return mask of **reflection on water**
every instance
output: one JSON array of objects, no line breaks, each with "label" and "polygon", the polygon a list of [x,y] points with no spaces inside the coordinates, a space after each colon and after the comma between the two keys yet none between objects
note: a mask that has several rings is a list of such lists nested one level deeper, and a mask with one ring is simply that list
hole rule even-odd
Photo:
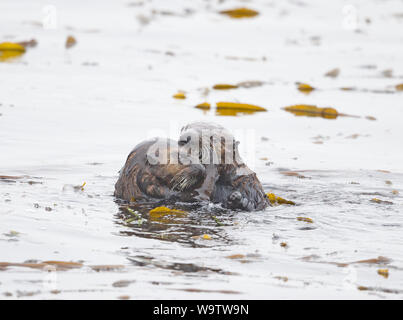
[{"label": "reflection on water", "polygon": [[[178,209],[182,211],[165,213],[164,212],[150,213],[150,210],[158,206],[156,203],[136,204],[130,203],[130,211],[127,210],[127,206],[119,206],[119,212],[115,215],[117,224],[129,226],[130,230],[121,231],[122,235],[140,237],[180,243],[184,245],[195,247],[208,247],[214,244],[214,246],[227,245],[233,242],[227,237],[224,227],[234,225],[232,219],[236,213],[223,209],[218,206],[208,207],[202,207],[197,205],[181,204],[175,204],[174,209]],[[142,220],[137,220],[131,221],[133,216],[130,212],[131,210],[140,215]]]},{"label": "reflection on water", "polygon": [[[353,290],[359,286],[369,288],[366,292],[378,295],[400,295],[402,286],[402,257],[400,253],[402,220],[400,212],[402,202],[401,191],[402,175],[380,171],[360,172],[313,170],[292,171],[282,168],[261,172],[259,176],[266,192],[272,192],[295,202],[296,206],[277,205],[260,212],[235,212],[215,206],[200,206],[183,203],[126,203],[115,200],[110,194],[117,177],[95,175],[86,179],[85,189],[63,188],[64,180],[55,189],[50,187],[51,181],[43,177],[40,184],[29,185],[17,176],[1,176],[17,182],[0,184],[4,188],[0,195],[6,211],[12,211],[6,217],[9,222],[5,231],[0,233],[0,246],[8,250],[15,244],[37,248],[29,255],[15,256],[15,251],[4,259],[0,273],[1,281],[6,282],[8,287],[36,291],[39,287],[32,282],[14,282],[19,276],[18,268],[25,267],[27,278],[35,282],[43,276],[42,265],[32,265],[33,258],[39,261],[61,261],[68,266],[73,262],[83,261],[83,265],[97,267],[71,269],[59,277],[75,284],[72,290],[67,282],[59,284],[59,297],[68,297],[70,293],[97,291],[93,284],[107,286],[112,291],[103,291],[102,296],[116,294],[122,282],[136,292],[139,284],[147,289],[150,297],[165,295],[172,297],[167,291],[181,288],[186,292],[220,291],[222,295],[231,290],[258,296],[265,296],[267,288],[293,291],[322,288],[327,292],[337,290],[345,277],[344,268],[353,267],[357,272]],[[150,214],[150,210],[161,205],[182,211]],[[377,273],[377,269],[389,269],[389,276],[386,280]],[[72,255],[63,247],[66,240],[77,254]],[[41,257],[37,247],[52,248]],[[36,294],[41,297],[52,295],[47,289]],[[46,232],[38,229],[41,225],[49,226]],[[232,281],[243,283],[238,287],[231,286]],[[94,282],[83,282],[83,274]],[[27,205],[20,196],[21,192],[26,195]],[[45,210],[53,203],[51,211]],[[159,282],[158,291],[153,287]],[[139,217],[134,220],[132,212]],[[385,206],[385,201],[394,203]],[[109,215],[115,211],[114,219]],[[374,203],[373,198],[382,200]]]},{"label": "reflection on water", "polygon": [[201,266],[191,263],[184,263],[163,261],[157,257],[147,256],[137,256],[131,256],[127,259],[134,265],[143,267],[148,266],[156,267],[157,268],[169,270],[178,271],[186,273],[200,273],[205,274],[214,273],[228,275],[236,275],[236,273],[225,271],[219,268],[214,268]]}]

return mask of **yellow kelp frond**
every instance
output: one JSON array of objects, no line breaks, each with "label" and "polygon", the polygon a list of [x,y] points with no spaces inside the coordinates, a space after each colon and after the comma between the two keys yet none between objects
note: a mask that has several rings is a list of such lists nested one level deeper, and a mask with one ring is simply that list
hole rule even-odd
[{"label": "yellow kelp frond", "polygon": [[220,11],[220,13],[228,16],[232,18],[251,18],[256,16],[260,13],[259,12],[254,10],[242,7],[243,8],[240,8],[229,10]]},{"label": "yellow kelp frond", "polygon": [[285,204],[294,205],[296,204],[292,201],[287,200],[283,198],[279,197],[272,193],[267,193],[267,196],[271,204]]}]

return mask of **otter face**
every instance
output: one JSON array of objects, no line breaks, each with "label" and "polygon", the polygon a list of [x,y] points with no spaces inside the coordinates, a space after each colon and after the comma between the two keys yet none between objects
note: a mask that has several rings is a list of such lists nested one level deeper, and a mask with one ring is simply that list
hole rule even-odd
[{"label": "otter face", "polygon": [[180,150],[196,163],[200,163],[204,165],[213,164],[227,164],[242,163],[242,160],[239,155],[238,148],[239,143],[229,131],[217,124],[202,122],[197,122],[186,125],[182,128],[179,140],[178,142]]}]

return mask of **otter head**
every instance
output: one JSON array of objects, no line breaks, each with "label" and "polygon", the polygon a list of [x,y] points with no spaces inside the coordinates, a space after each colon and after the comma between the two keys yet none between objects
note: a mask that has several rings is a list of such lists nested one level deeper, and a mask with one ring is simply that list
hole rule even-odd
[{"label": "otter head", "polygon": [[178,142],[181,153],[188,155],[188,158],[194,163],[199,163],[206,166],[211,164],[218,165],[231,165],[243,163],[239,155],[238,148],[239,143],[230,132],[220,125],[212,123],[202,122],[195,122],[184,126],[181,130],[180,138]]}]

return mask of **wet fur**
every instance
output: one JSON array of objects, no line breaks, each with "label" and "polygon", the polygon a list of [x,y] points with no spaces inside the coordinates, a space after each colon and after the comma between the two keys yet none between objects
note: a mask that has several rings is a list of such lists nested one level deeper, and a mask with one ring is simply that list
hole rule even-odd
[{"label": "wet fur", "polygon": [[[119,178],[115,186],[115,196],[126,201],[130,201],[134,198],[136,201],[141,200],[164,199],[169,200],[188,201],[192,201],[194,196],[194,190],[201,185],[206,174],[205,169],[202,165],[194,164],[185,165],[180,163],[154,164],[150,164],[147,158],[147,153],[149,149],[156,141],[156,139],[152,139],[137,145],[129,155],[123,168],[121,169]],[[173,148],[177,148],[177,142],[170,140],[166,140],[170,143],[167,147],[169,153]]]},{"label": "wet fur", "polygon": [[[215,185],[211,200],[215,203],[221,203],[224,207],[232,209],[240,209],[248,211],[262,210],[268,206],[269,202],[267,196],[264,191],[262,186],[255,173],[251,171],[244,164],[238,166],[232,165],[225,166],[221,168],[219,177]],[[238,168],[243,168],[246,172],[250,171],[248,174],[237,174]]]},{"label": "wet fur", "polygon": [[[211,182],[207,185],[202,186],[199,190],[207,196],[212,202],[222,204],[225,208],[245,210],[249,211],[262,210],[269,205],[269,201],[258,178],[254,172],[248,168],[239,155],[238,146],[239,142],[236,142],[233,136],[226,129],[219,125],[202,122],[197,122],[188,125],[182,128],[180,140],[185,140],[189,132],[197,132],[201,136],[201,130],[210,130],[226,137],[220,140],[220,153],[216,154],[221,160],[220,164],[211,164],[205,165],[207,178],[209,176],[214,177],[214,183]],[[207,147],[203,146],[199,147],[202,152],[209,149],[211,159],[213,147],[212,139]],[[232,164],[225,164],[225,154],[232,151]],[[199,140],[197,143],[202,144]],[[205,157],[201,154],[201,158]]]},{"label": "wet fur", "polygon": [[[221,164],[194,164],[172,163],[151,165],[147,158],[148,150],[158,139],[152,139],[137,145],[129,155],[124,166],[120,172],[119,178],[115,186],[115,196],[130,202],[133,198],[137,201],[147,201],[162,200],[168,202],[174,201],[195,202],[209,201],[221,204],[226,208],[251,211],[264,209],[268,206],[269,202],[260,182],[255,173],[244,164],[238,153],[238,143],[227,144],[225,140],[221,140],[221,154],[216,155],[221,158]],[[182,129],[179,143],[186,138],[189,130],[193,132],[208,129],[217,130],[232,139],[234,138],[222,126],[200,122],[198,123],[190,124]],[[179,152],[185,160],[187,153],[187,149],[172,140],[165,140],[169,143],[167,152],[173,150]],[[213,153],[212,140],[208,144],[200,147],[201,152],[200,157],[206,156],[205,152],[210,152],[210,160]],[[224,165],[225,154],[228,151],[233,153],[233,163]],[[194,143],[202,144],[201,140]]]}]

